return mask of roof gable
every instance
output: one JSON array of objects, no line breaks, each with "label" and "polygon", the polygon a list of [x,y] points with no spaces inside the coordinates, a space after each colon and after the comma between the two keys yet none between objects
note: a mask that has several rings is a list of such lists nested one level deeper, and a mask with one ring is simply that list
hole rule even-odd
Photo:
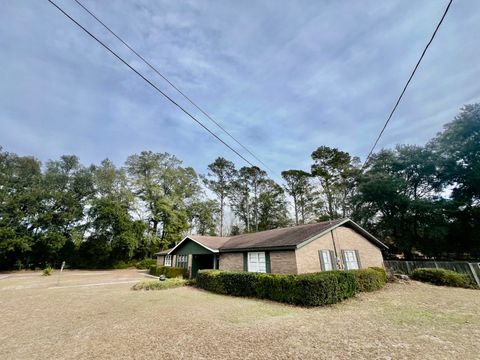
[{"label": "roof gable", "polygon": [[[219,252],[219,247],[225,243],[229,238],[225,237],[208,236],[192,235],[188,235],[173,248],[168,252],[169,255],[174,253],[178,253],[188,247],[189,251],[194,251],[198,254],[217,253]],[[187,243],[192,243],[196,245],[190,245]],[[188,252],[193,253],[195,252]]]},{"label": "roof gable", "polygon": [[329,227],[320,233],[296,245],[298,249],[306,245],[338,227],[342,226],[346,226],[352,229],[364,237],[369,241],[378,247],[388,249],[388,246],[379,240],[362,227],[349,218],[345,218],[335,224],[333,224]]}]

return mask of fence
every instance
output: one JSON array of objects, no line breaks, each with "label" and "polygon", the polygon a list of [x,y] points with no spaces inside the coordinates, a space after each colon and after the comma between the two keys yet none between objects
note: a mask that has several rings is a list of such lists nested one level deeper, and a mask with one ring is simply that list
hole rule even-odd
[{"label": "fence", "polygon": [[416,268],[439,268],[451,270],[469,275],[473,281],[480,287],[480,262],[440,261],[406,261],[388,260],[384,261],[385,267],[388,272],[395,273],[401,273],[410,275]]}]

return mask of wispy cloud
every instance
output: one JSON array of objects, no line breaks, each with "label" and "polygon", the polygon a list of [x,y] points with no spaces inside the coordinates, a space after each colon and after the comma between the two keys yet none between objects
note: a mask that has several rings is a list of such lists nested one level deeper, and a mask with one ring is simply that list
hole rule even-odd
[{"label": "wispy cloud", "polygon": [[[336,146],[362,158],[366,155],[447,2],[434,0],[410,3],[398,0],[389,2],[277,1],[238,2],[234,1],[100,1],[84,0],[86,5],[138,50],[233,134],[263,159],[277,172],[290,168],[309,168],[311,152],[320,145]],[[107,156],[120,165],[129,154],[146,149],[173,153],[200,172],[218,155],[233,159],[239,167],[245,164],[164,99],[62,16],[47,1],[20,0],[6,3],[0,17],[0,80],[0,144],[10,151],[37,155],[42,161],[66,153],[77,153],[84,163],[98,162]],[[424,143],[450,121],[464,103],[480,100],[480,51],[475,34],[479,32],[480,14],[476,0],[455,2],[379,146],[389,147],[399,143]],[[158,85],[196,115],[201,115],[110,36],[71,0],[58,0],[61,5],[118,51],[136,67],[153,78]]]}]

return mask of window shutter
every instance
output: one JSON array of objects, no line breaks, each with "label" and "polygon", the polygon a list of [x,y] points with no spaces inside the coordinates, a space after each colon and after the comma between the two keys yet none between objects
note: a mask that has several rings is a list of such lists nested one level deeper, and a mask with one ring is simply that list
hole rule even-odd
[{"label": "window shutter", "polygon": [[338,270],[337,261],[334,251],[330,250],[329,251],[332,264],[332,269],[334,270]]},{"label": "window shutter", "polygon": [[347,265],[346,257],[345,252],[344,250],[341,250],[342,259],[343,263],[343,268],[344,270],[348,270]]},{"label": "window shutter", "polygon": [[271,273],[271,267],[270,256],[270,252],[265,252],[266,271],[266,273]]},{"label": "window shutter", "polygon": [[320,261],[320,265],[321,271],[325,271],[325,266],[322,254],[322,250],[319,250],[318,252]]},{"label": "window shutter", "polygon": [[243,269],[244,271],[248,271],[248,253],[243,253]]},{"label": "window shutter", "polygon": [[357,250],[355,250],[355,255],[357,260],[358,268],[360,269],[362,268],[360,260],[359,251]]}]

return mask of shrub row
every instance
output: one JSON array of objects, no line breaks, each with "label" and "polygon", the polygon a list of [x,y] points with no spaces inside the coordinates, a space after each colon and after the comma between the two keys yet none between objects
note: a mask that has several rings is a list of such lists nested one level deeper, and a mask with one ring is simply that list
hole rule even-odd
[{"label": "shrub row", "polygon": [[459,287],[470,288],[474,287],[470,277],[466,274],[462,274],[457,272],[445,269],[418,268],[414,270],[411,276],[412,279],[437,285],[446,286]]},{"label": "shrub row", "polygon": [[197,286],[203,289],[217,293],[238,296],[254,297],[303,306],[316,306],[336,303],[353,296],[359,291],[372,291],[384,287],[386,280],[386,275],[383,269],[366,269],[354,271],[333,271],[296,275],[270,274],[209,270],[200,270],[197,275]]},{"label": "shrub row", "polygon": [[150,268],[149,273],[152,275],[156,276],[165,275],[165,277],[169,278],[173,278],[180,277],[187,278],[188,276],[187,269],[178,267],[162,266],[151,265]]}]

